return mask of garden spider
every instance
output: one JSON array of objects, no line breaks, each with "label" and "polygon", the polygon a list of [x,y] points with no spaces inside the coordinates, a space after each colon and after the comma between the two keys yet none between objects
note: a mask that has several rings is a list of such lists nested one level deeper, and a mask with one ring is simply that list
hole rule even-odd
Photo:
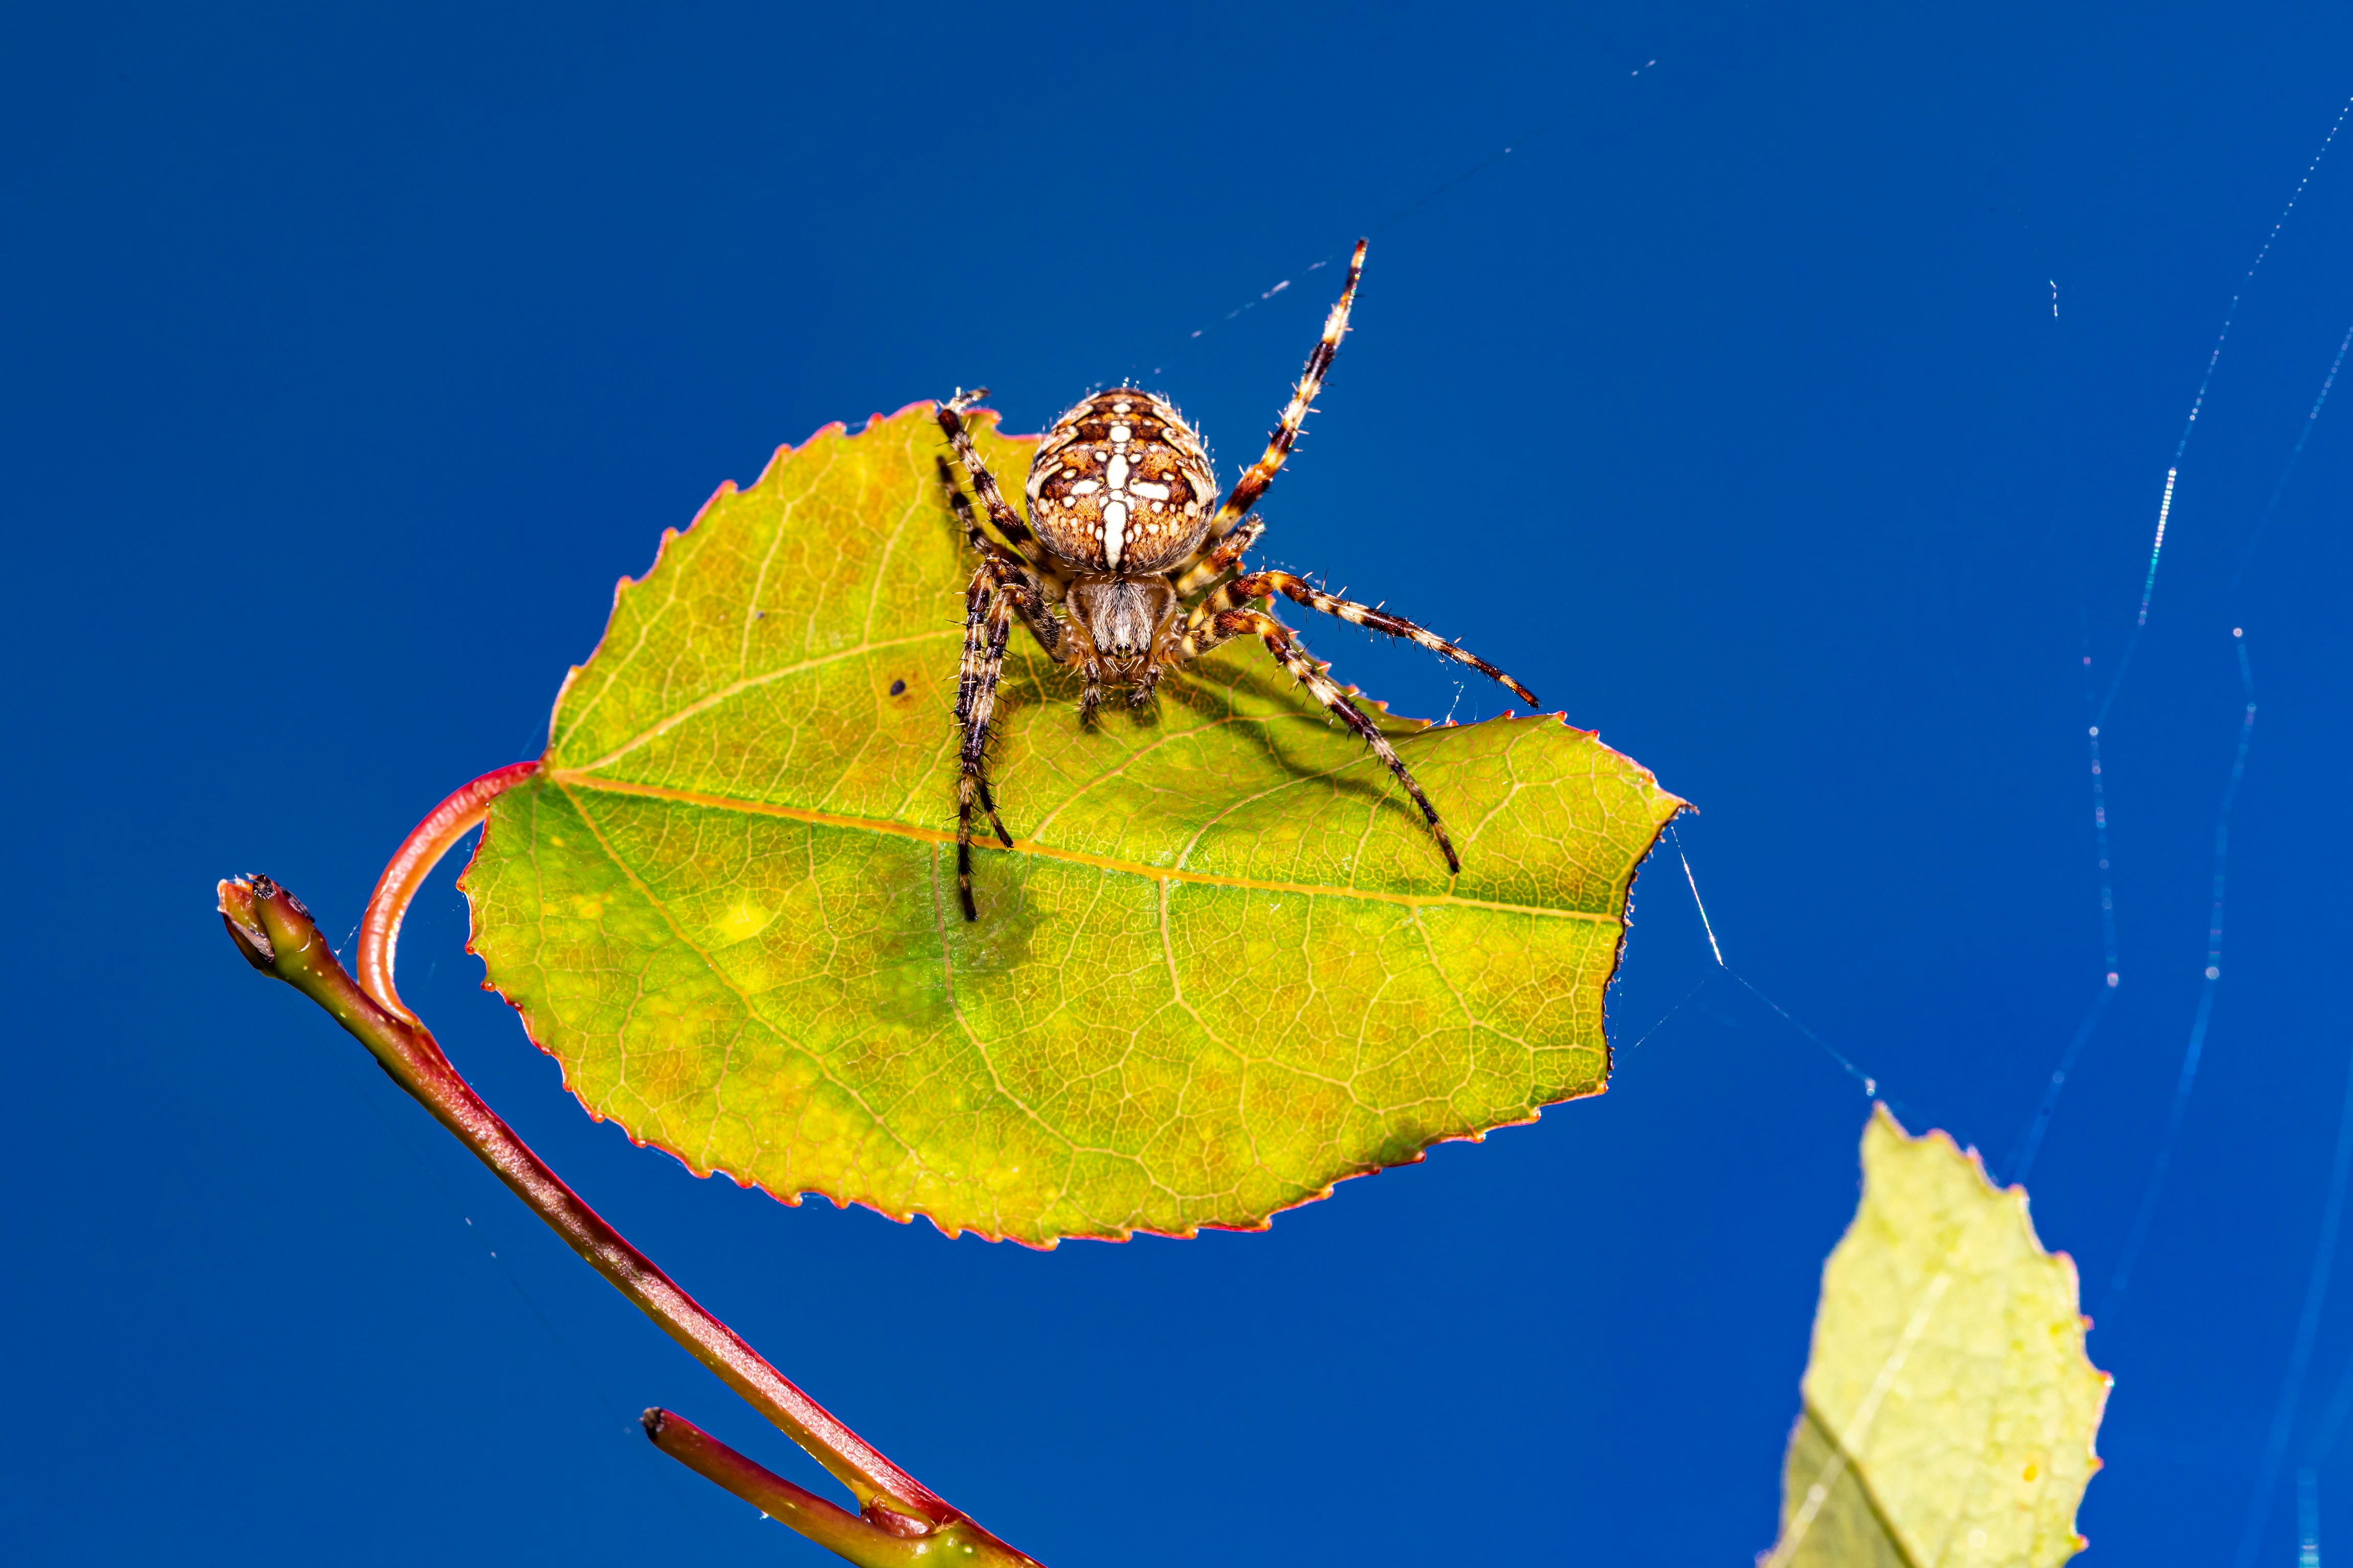
[{"label": "garden spider", "polygon": [[1050,658],[1083,674],[1082,721],[1097,709],[1105,681],[1131,687],[1130,706],[1148,700],[1165,668],[1188,661],[1238,636],[1255,635],[1277,661],[1382,759],[1425,816],[1452,873],[1461,864],[1438,813],[1387,738],[1307,654],[1293,631],[1258,605],[1277,592],[1307,607],[1414,643],[1493,678],[1535,709],[1534,694],[1499,669],[1420,626],[1373,606],[1333,596],[1282,571],[1234,572],[1265,527],[1250,511],[1287,458],[1345,330],[1366,247],[1358,241],[1344,288],[1265,451],[1219,505],[1212,466],[1195,432],[1163,398],[1125,384],[1089,396],[1060,417],[1040,442],[1027,480],[1028,523],[1007,500],[965,430],[963,416],[987,390],[958,391],[936,415],[1001,542],[985,532],[944,458],[939,473],[979,561],[966,594],[967,616],[955,712],[963,734],[958,787],[957,883],[965,920],[977,919],[971,881],[972,815],[976,800],[1005,847],[1012,847],[985,777],[987,744],[1007,643],[1017,613]]}]

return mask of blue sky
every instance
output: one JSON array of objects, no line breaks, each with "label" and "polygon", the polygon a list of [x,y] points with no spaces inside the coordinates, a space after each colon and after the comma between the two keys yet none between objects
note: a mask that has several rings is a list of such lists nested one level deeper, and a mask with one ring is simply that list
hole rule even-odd
[{"label": "blue sky", "polygon": [[[1459,635],[1701,806],[1679,831],[1732,969],[1875,1078],[1904,1117],[2002,1156],[2017,1142],[2104,970],[2083,692],[2111,680],[2136,621],[2164,478],[2233,294],[2242,298],[2184,456],[2148,624],[2103,731],[2120,985],[2061,1097],[2032,1174],[2037,1225],[2084,1269],[2094,1359],[2118,1379],[2084,1519],[2095,1563],[2212,1559],[2237,1547],[2307,1282],[2346,1079],[2348,398],[2306,417],[2353,312],[2353,144],[2337,143],[2272,234],[2353,88],[2353,21],[2324,6],[1756,5],[901,10],[27,9],[2,26],[0,489],[17,585],[1,636],[18,890],[1,913],[11,995],[6,1489],[11,1535],[39,1561],[406,1561],[448,1549],[582,1562],[825,1560],[652,1452],[631,1417],[669,1404],[797,1477],[817,1474],[551,1238],[309,1007],[237,964],[209,912],[213,878],[265,868],[345,929],[393,845],[451,786],[538,750],[554,690],[662,530],[818,426],[985,381],[1017,429],[1130,374],[1175,396],[1231,471],[1261,441],[1329,300],[1319,262],[1373,235],[1356,328],[1269,516],[1267,553]],[[466,913],[445,871],[410,921],[402,987],[491,1100],[609,1217],[780,1365],[934,1487],[1047,1563],[1468,1558],[1740,1563],[1769,1543],[1820,1262],[1852,1211],[1866,1097],[1831,1058],[1728,978],[1651,1026],[1715,967],[1680,865],[1654,862],[1638,887],[1612,1091],[1239,1235],[1029,1253],[706,1183],[584,1117],[461,951]],[[2232,628],[2242,629],[2261,710],[2232,820],[2225,958],[2195,1089],[2128,1293],[2109,1296],[2172,1102],[2206,968],[2215,823],[2244,708]],[[1311,645],[1399,710],[1473,719],[1497,704],[1427,658],[1330,624]],[[2325,1306],[2294,1453],[2353,1352],[2353,1298]],[[2321,1467],[2322,1518],[2353,1518],[2353,1452]],[[2284,1489],[2260,1542],[2267,1562],[2294,1551]],[[2266,502],[2306,425],[2309,445],[2251,556]]]}]

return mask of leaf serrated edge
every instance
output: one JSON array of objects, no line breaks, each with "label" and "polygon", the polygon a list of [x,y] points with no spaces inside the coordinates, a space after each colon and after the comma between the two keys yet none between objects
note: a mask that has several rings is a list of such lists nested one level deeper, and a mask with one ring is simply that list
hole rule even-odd
[{"label": "leaf serrated edge", "polygon": [[[938,405],[933,399],[915,400],[889,415],[871,413],[864,426],[853,434],[842,419],[822,425],[798,444],[778,444],[749,486],[741,486],[734,479],[723,481],[699,507],[684,529],[672,526],[662,529],[653,560],[642,573],[634,576],[625,574],[616,581],[607,624],[585,660],[567,668],[550,710],[548,742],[541,759],[553,748],[554,722],[580,674],[604,652],[627,591],[648,584],[666,563],[672,542],[693,531],[723,500],[754,492],[769,481],[782,463],[829,437],[849,440],[872,434],[887,423]],[[986,419],[991,431],[1006,440],[1037,442],[1039,436],[1004,436],[997,429],[1001,418],[996,410],[977,409],[966,416],[969,423]]]},{"label": "leaf serrated edge", "polygon": [[[1065,1231],[1035,1240],[1017,1235],[945,1222],[916,1204],[899,1213],[869,1198],[848,1198],[813,1187],[787,1193],[714,1163],[704,1169],[679,1150],[621,1127],[632,1144],[667,1153],[701,1180],[723,1175],[741,1188],[757,1191],[789,1207],[799,1207],[810,1194],[826,1198],[840,1211],[856,1205],[902,1225],[923,1217],[951,1240],[966,1233],[990,1242],[1012,1241],[1031,1250],[1052,1251],[1066,1238],[1124,1243],[1140,1235],[1175,1239],[1194,1239],[1204,1230],[1255,1233],[1271,1229],[1274,1215],[1330,1198],[1340,1183],[1425,1162],[1431,1148],[1452,1142],[1482,1142],[1495,1130],[1537,1124],[1545,1109],[1606,1093],[1614,1071],[1614,1049],[1607,1030],[1607,997],[1623,964],[1632,888],[1669,826],[1683,813],[1697,809],[1658,785],[1655,772],[1600,742],[1599,731],[1579,729],[1563,711],[1523,716],[1508,711],[1482,724],[1551,719],[1627,763],[1666,810],[1656,821],[1642,852],[1633,857],[1615,898],[1615,916],[1440,897],[1428,899],[1288,884],[1245,882],[1191,874],[1181,879],[1312,895],[1377,897],[1419,908],[1423,904],[1481,908],[1513,913],[1562,916],[1616,923],[1619,934],[1599,987],[1604,999],[1600,1081],[1594,1089],[1532,1106],[1528,1115],[1493,1123],[1482,1130],[1432,1136],[1394,1160],[1368,1162],[1338,1175],[1322,1187],[1281,1204],[1254,1222],[1207,1222],[1177,1229],[1109,1226],[1103,1232]],[[798,445],[779,444],[749,488],[723,480],[683,529],[665,527],[652,562],[638,577],[623,576],[616,584],[612,604],[617,613],[627,590],[649,584],[668,561],[671,544],[698,527],[722,501],[765,486],[782,463],[829,437],[849,440],[874,434],[889,422],[939,406],[934,399],[914,400],[889,415],[871,413],[863,428],[854,433],[839,419],[820,426]],[[572,1095],[594,1122],[611,1119],[590,1103],[574,1082],[570,1065],[541,1038],[526,1008],[487,978],[481,987],[500,996],[515,1012],[528,1039],[558,1065],[565,1091]],[[486,822],[459,882],[468,893],[470,929],[464,951],[480,959],[481,913],[467,886],[489,843],[496,823],[495,815]],[[575,770],[546,768],[543,752],[539,784],[565,787],[574,782],[603,791],[664,795],[681,793],[572,776]],[[568,669],[551,710],[549,750],[553,750],[554,721],[577,678],[603,651],[613,632],[615,615],[608,614],[607,624],[586,659]],[[1387,720],[1416,726],[1413,733],[1478,727],[1395,715],[1384,700],[1365,698]],[[1009,442],[1038,441],[1039,436],[1004,435],[998,411],[979,407],[966,417],[974,423],[985,419],[991,433]],[[909,825],[884,825],[844,818],[839,826],[901,832],[912,837],[940,837]],[[830,824],[834,820],[783,808],[765,808],[735,802],[710,804]],[[1103,862],[1106,868],[1164,879],[1168,868]],[[1346,688],[1352,698],[1364,698],[1360,687]],[[1097,858],[1069,853],[1067,858],[1092,860]]]},{"label": "leaf serrated edge", "polygon": [[[1330,1198],[1341,1183],[1424,1163],[1432,1148],[1453,1142],[1482,1143],[1494,1131],[1538,1124],[1544,1110],[1607,1093],[1614,1072],[1615,1050],[1607,1028],[1606,999],[1623,964],[1629,925],[1625,913],[1635,883],[1673,820],[1692,806],[1658,787],[1649,771],[1634,763],[1670,809],[1655,824],[1643,852],[1633,858],[1616,900],[1620,911],[1615,917],[1443,898],[1416,900],[1404,895],[1377,895],[1386,900],[1575,918],[1618,927],[1607,972],[1599,984],[1605,1004],[1599,1080],[1594,1089],[1531,1106],[1527,1115],[1496,1121],[1481,1130],[1433,1135],[1392,1160],[1365,1162],[1320,1187],[1280,1204],[1255,1222],[1206,1222],[1180,1228],[1107,1227],[1100,1232],[1068,1230],[1034,1239],[1013,1233],[946,1222],[917,1203],[899,1211],[867,1197],[848,1197],[813,1186],[787,1192],[714,1163],[705,1167],[657,1138],[643,1137],[617,1121],[631,1144],[666,1153],[700,1180],[723,1176],[743,1189],[757,1191],[789,1207],[798,1208],[810,1196],[825,1198],[839,1211],[860,1206],[903,1226],[922,1217],[950,1240],[967,1234],[992,1243],[1009,1241],[1030,1250],[1053,1251],[1066,1239],[1124,1243],[1139,1236],[1192,1240],[1204,1231],[1251,1233],[1269,1231],[1276,1215]],[[593,1121],[613,1120],[591,1103],[575,1081],[571,1066],[541,1037],[529,1010],[487,977],[481,986],[513,1009],[528,1040],[558,1065],[564,1091],[572,1095]],[[481,911],[467,885],[498,824],[494,815],[485,825],[459,882],[469,900],[470,931],[465,952],[480,958]],[[1311,895],[1343,895],[1346,889],[1237,882],[1227,885],[1293,890]],[[1132,873],[1161,880],[1217,879],[1173,878],[1166,868],[1136,865]],[[530,783],[537,787],[565,787],[560,772],[552,769]],[[908,828],[908,836],[953,841],[954,835]],[[797,818],[815,816],[776,808],[776,814]],[[865,827],[871,824],[844,821],[844,826]],[[1072,855],[1070,858],[1092,861],[1096,858]]]}]

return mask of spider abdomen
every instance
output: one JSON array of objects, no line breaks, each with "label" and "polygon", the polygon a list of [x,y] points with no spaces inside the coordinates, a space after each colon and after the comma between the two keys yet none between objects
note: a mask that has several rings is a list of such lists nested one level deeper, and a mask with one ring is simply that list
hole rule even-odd
[{"label": "spider abdomen", "polygon": [[1195,432],[1168,403],[1153,394],[1119,386],[1086,398],[1058,419],[1041,442],[1026,486],[1032,524],[1041,542],[1059,560],[1082,571],[1132,575],[1162,573],[1186,559],[1199,546],[1217,506],[1215,472]]}]

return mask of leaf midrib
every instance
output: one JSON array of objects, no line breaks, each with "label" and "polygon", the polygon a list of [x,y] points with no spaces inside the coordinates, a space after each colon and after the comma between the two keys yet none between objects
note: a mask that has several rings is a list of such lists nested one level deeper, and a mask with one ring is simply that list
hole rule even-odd
[{"label": "leaf midrib", "polygon": [[[1157,880],[1238,889],[1381,902],[1414,909],[1451,907],[1618,925],[1617,918],[1606,914],[1465,897],[1458,894],[1418,895],[1367,889],[1251,879],[1166,867],[1016,839],[1011,852]],[[906,838],[930,844],[954,843],[954,832],[913,825],[782,805],[651,784],[598,777],[570,769],[551,769],[543,776],[564,790],[618,794]]]}]

